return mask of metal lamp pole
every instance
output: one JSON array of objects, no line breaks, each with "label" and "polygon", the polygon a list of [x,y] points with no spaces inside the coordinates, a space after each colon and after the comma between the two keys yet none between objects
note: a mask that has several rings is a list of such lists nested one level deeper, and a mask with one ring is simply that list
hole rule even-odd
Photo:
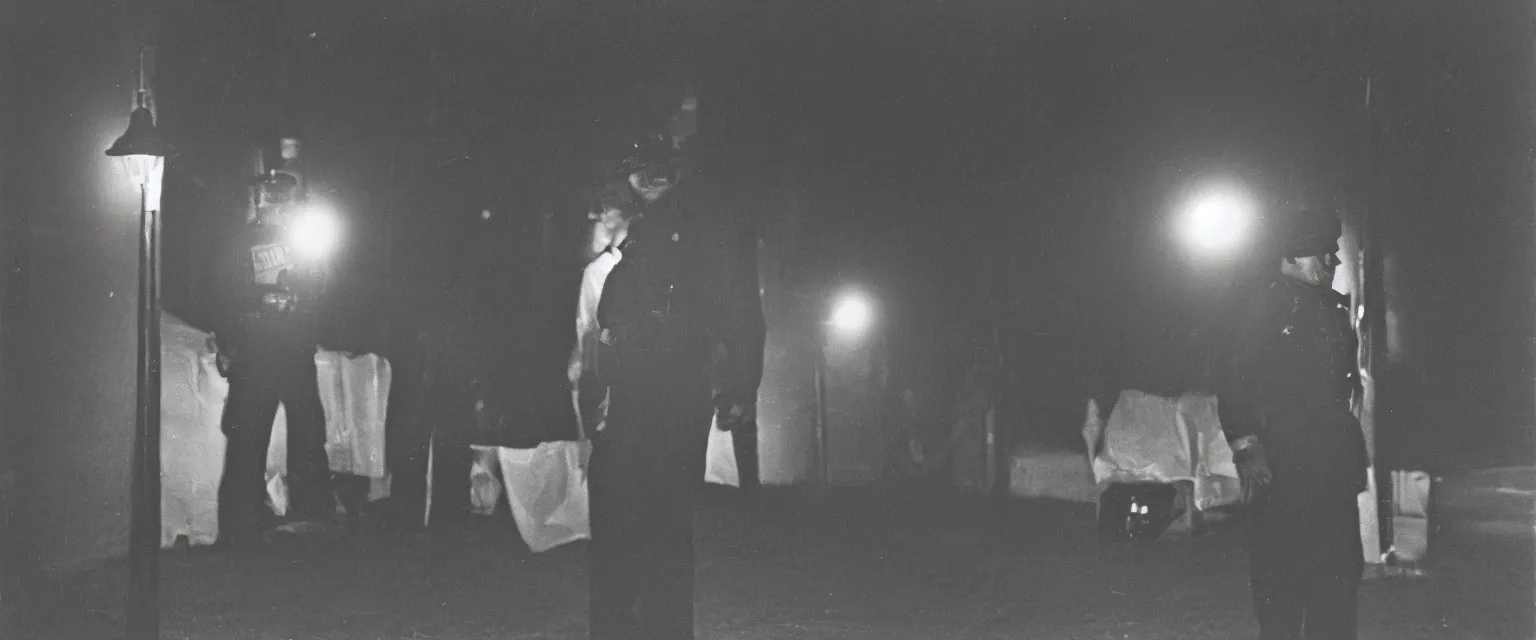
[{"label": "metal lamp pole", "polygon": [[161,373],[160,350],[159,248],[160,236],[159,212],[148,209],[148,185],[140,185],[141,200],[139,246],[138,363],[136,431],[132,480],[128,617],[128,636],[130,640],[152,639],[159,637],[159,559],[161,507],[160,410]]},{"label": "metal lamp pole", "polygon": [[1394,506],[1390,471],[1380,453],[1384,438],[1381,405],[1385,390],[1382,378],[1387,365],[1386,312],[1384,269],[1386,236],[1382,212],[1383,206],[1381,179],[1384,174],[1382,136],[1375,88],[1381,62],[1375,41],[1379,31],[1377,1],[1371,0],[1363,3],[1364,42],[1366,57],[1366,81],[1364,101],[1366,134],[1366,185],[1361,245],[1363,249],[1361,299],[1365,317],[1362,342],[1366,356],[1366,375],[1370,393],[1362,397],[1362,414],[1368,416],[1363,425],[1376,494],[1378,532],[1381,551],[1391,550]]},{"label": "metal lamp pole", "polygon": [[127,614],[127,640],[153,640],[159,637],[159,605],[161,492],[160,417],[161,392],[159,267],[160,263],[159,185],[165,157],[174,153],[155,130],[153,114],[147,106],[143,72],[144,54],[141,50],[139,90],[128,128],[105,153],[121,159],[140,196],[140,232],[138,237],[139,281],[137,362],[137,401],[131,479],[131,509]]},{"label": "metal lamp pole", "polygon": [[819,320],[816,332],[815,377],[816,407],[816,426],[818,458],[818,484],[821,489],[830,488],[830,455],[826,414],[827,394],[828,348],[831,342],[829,333],[834,330],[859,334],[868,330],[871,320],[872,309],[869,304],[861,295],[843,295],[833,308],[831,316]]}]

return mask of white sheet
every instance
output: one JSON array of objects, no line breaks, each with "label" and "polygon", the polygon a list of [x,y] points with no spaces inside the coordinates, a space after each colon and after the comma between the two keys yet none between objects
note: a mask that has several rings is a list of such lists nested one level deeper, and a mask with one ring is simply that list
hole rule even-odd
[{"label": "white sheet", "polygon": [[[338,352],[318,350],[315,356],[318,388],[326,416],[327,452],[332,472],[358,475],[371,478],[369,500],[388,498],[389,482],[385,465],[385,420],[391,372],[387,359],[374,355],[350,357]],[[287,470],[287,424],[285,407],[279,406],[269,444],[266,473],[269,503],[276,515],[286,514],[288,493],[285,481]]]},{"label": "white sheet", "polygon": [[590,441],[558,441],[543,443],[532,449],[498,448],[498,458],[510,505],[521,536],[533,552],[542,552],[571,542],[590,538],[589,502],[586,469],[591,449]]},{"label": "white sheet", "polygon": [[[183,534],[195,545],[211,544],[217,537],[218,486],[222,478],[226,442],[220,428],[229,383],[218,373],[208,334],[164,313],[161,320],[162,342],[162,546],[170,546]],[[327,449],[333,471],[367,476],[373,479],[372,500],[387,495],[388,485],[384,454],[384,430],[391,369],[386,359],[373,355],[348,358],[344,354],[321,350],[316,355],[321,398],[327,414]],[[287,492],[282,479],[286,472],[286,413],[280,406],[269,447],[267,470],[269,499],[277,513],[286,512]]]},{"label": "white sheet", "polygon": [[736,487],[740,486],[740,480],[735,457],[733,434],[722,431],[715,426],[716,422],[711,427],[706,453],[706,464],[705,481],[714,484]]},{"label": "white sheet", "polygon": [[[1100,486],[1115,482],[1140,483],[1171,483],[1181,481],[1194,481],[1196,506],[1202,510],[1235,503],[1239,496],[1237,475],[1231,452],[1220,426],[1215,397],[1207,395],[1187,395],[1177,398],[1167,398],[1127,389],[1121,393],[1115,406],[1107,418],[1100,416],[1096,403],[1089,401],[1083,433],[1091,454],[1100,445],[1092,459],[1093,477]],[[1192,456],[1189,434],[1194,432],[1198,456]]]},{"label": "white sheet", "polygon": [[162,368],[161,454],[162,458],[162,546],[169,547],[183,534],[195,545],[212,545],[218,534],[217,511],[218,487],[222,477],[226,442],[219,426],[229,383],[217,372],[214,352],[208,347],[207,334],[166,313],[161,318]]}]

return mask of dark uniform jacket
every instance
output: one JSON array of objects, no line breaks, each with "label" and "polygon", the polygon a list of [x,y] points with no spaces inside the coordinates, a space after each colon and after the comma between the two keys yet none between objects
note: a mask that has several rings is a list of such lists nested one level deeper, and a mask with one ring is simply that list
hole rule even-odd
[{"label": "dark uniform jacket", "polygon": [[1266,286],[1253,301],[1236,338],[1231,360],[1219,392],[1220,420],[1229,442],[1250,435],[1258,437],[1277,483],[1307,491],[1358,493],[1365,489],[1367,453],[1360,426],[1351,408],[1351,398],[1361,390],[1357,362],[1358,340],[1350,322],[1348,298],[1329,289],[1311,287],[1283,277]]},{"label": "dark uniform jacket", "polygon": [[[622,250],[624,257],[608,276],[598,308],[598,324],[609,333],[612,344],[604,346],[598,373],[603,385],[642,385],[684,379],[709,383],[712,377],[718,390],[718,403],[754,404],[762,374],[765,331],[756,272],[755,238],[743,223],[710,203],[685,180],[660,200],[643,208],[643,216],[634,222]],[[718,359],[711,377],[711,356],[723,348],[724,358]]]},{"label": "dark uniform jacket", "polygon": [[283,240],[282,229],[273,225],[251,224],[222,247],[217,258],[212,328],[218,340],[221,353],[230,356],[234,366],[278,359],[283,356],[313,355],[315,344],[315,306],[319,291],[316,277],[304,272]]}]

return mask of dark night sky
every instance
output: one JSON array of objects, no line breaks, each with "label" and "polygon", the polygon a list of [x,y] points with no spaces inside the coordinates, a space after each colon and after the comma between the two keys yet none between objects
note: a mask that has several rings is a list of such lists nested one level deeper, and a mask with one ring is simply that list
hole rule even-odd
[{"label": "dark night sky", "polygon": [[[1136,7],[1121,3],[914,2],[778,3],[751,9],[727,3],[637,3],[624,10],[581,3],[543,3],[541,12],[461,1],[457,13],[403,0],[371,12],[353,12],[345,1],[303,8],[315,55],[304,96],[315,173],[377,233],[386,209],[408,209],[403,229],[420,251],[397,268],[447,284],[472,271],[489,282],[510,265],[492,253],[536,252],[537,215],[553,211],[569,231],[580,219],[569,196],[584,161],[583,146],[600,127],[626,74],[687,66],[703,79],[705,131],[745,209],[768,225],[784,213],[784,190],[793,190],[806,226],[836,249],[835,263],[887,285],[905,321],[916,327],[983,325],[986,310],[1018,300],[1023,333],[1053,333],[1052,343],[1028,356],[1057,367],[1126,335],[1137,341],[1184,322],[1208,299],[1159,226],[1180,181],[1213,170],[1236,172],[1256,185],[1279,210],[1303,204],[1358,205],[1366,188],[1361,12],[1333,2],[1286,3],[1261,10],[1208,1]],[[1388,3],[1378,25],[1387,212],[1403,275],[1402,301],[1419,366],[1438,372],[1444,388],[1461,383],[1444,415],[1471,415],[1475,402],[1500,405],[1491,421],[1530,418],[1530,44],[1519,2],[1481,2],[1470,8],[1428,3]],[[231,161],[231,143],[264,135],[262,11],[276,11],[280,3],[180,21],[180,88],[167,87],[165,126],[183,135],[183,147]],[[425,114],[436,95],[440,136],[458,142],[414,157],[409,198],[379,187],[388,140],[427,132]],[[509,213],[489,227],[477,218],[485,206]],[[199,222],[182,228],[191,236],[212,232]]]}]

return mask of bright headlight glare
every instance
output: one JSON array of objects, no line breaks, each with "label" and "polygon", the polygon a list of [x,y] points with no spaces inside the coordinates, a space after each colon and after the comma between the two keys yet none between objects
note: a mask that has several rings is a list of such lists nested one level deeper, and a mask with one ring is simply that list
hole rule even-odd
[{"label": "bright headlight glare", "polygon": [[329,256],[339,242],[341,232],[339,220],[335,214],[321,207],[312,207],[300,212],[289,225],[289,243],[301,257],[308,259],[319,259]]}]

